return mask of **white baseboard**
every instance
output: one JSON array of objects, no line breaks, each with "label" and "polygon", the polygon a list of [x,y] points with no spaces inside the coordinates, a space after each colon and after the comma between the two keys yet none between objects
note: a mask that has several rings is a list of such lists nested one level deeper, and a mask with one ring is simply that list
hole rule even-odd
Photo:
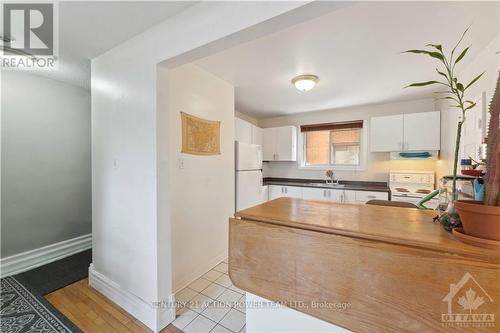
[{"label": "white baseboard", "polygon": [[225,251],[218,255],[212,260],[207,262],[202,265],[197,265],[196,271],[193,271],[189,274],[181,279],[181,282],[175,283],[174,288],[175,293],[183,289],[196,280],[204,274],[220,263],[228,257],[227,251]]},{"label": "white baseboard", "polygon": [[26,271],[49,263],[88,249],[92,248],[92,235],[90,234],[85,235],[53,244],[0,259],[0,276],[5,277]]},{"label": "white baseboard", "polygon": [[[175,306],[170,307],[169,304],[156,306],[123,289],[115,282],[95,270],[92,263],[89,268],[89,285],[118,305],[155,332],[159,332],[160,331],[175,319]],[[173,304],[173,296],[171,296],[170,304]]]}]

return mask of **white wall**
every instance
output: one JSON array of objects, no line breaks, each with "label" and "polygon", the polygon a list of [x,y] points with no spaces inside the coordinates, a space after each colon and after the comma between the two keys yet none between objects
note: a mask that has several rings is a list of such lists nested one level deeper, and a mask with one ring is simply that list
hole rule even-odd
[{"label": "white wall", "polygon": [[[93,234],[94,264],[92,274],[104,280],[109,288],[100,287],[101,291],[155,331],[163,327],[172,319],[168,314],[171,309],[157,308],[151,303],[167,301],[172,293],[171,278],[171,244],[169,212],[171,207],[169,200],[169,180],[165,173],[168,169],[169,155],[162,154],[160,149],[168,135],[168,126],[163,126],[164,116],[157,112],[157,64],[231,35],[226,46],[244,41],[235,37],[235,33],[304,5],[304,2],[208,2],[195,5],[173,17],[92,60],[92,138]],[[266,29],[255,29],[253,33],[261,33]],[[251,34],[245,33],[243,39],[252,38]],[[126,301],[134,298],[135,307]],[[198,52],[199,57],[208,55]],[[128,295],[121,298],[116,295]]]},{"label": "white wall", "polygon": [[[303,113],[280,117],[261,119],[258,124],[262,127],[272,127],[290,125],[298,126],[302,124],[309,124],[340,121],[357,120],[364,120],[364,125],[363,135],[369,135],[369,129],[370,117],[397,114],[434,111],[434,103],[433,99],[422,99],[420,100],[408,101],[386,104],[377,104],[361,106],[349,108]],[[366,163],[364,170],[350,171],[335,170],[336,176],[343,180],[388,181],[388,174],[389,170],[435,170],[436,161],[389,161],[389,153],[369,153],[369,141],[368,143],[366,159]],[[312,179],[324,179],[324,170],[315,170],[300,168],[300,161],[296,162],[269,162],[264,164],[264,176],[269,177],[301,178]],[[303,148],[299,145],[298,150]]]},{"label": "white wall", "polygon": [[91,233],[91,180],[90,131],[90,92],[72,85],[36,75],[10,71],[2,71],[1,107],[2,111],[1,131],[2,135],[2,181],[1,258]]},{"label": "white wall", "polygon": [[[234,211],[234,86],[193,64],[187,64],[171,70],[168,74],[169,79],[169,108],[158,112],[169,112],[169,151],[162,152],[169,155],[169,168],[170,214],[172,242],[172,258],[173,290],[178,291],[227,257],[228,229],[228,218]],[[221,122],[220,142],[221,146],[221,154],[212,156],[199,156],[180,153],[182,144],[181,139],[181,111],[202,118]],[[183,170],[178,166],[182,160]],[[159,86],[159,91],[166,88]]]},{"label": "white wall", "polygon": [[[459,70],[457,77],[464,82],[468,82],[484,71],[486,72],[481,79],[466,92],[466,99],[476,100],[484,91],[485,95],[484,104],[477,104],[476,109],[484,107],[484,110],[476,110],[481,112],[486,116],[490,102],[493,96],[500,68],[500,55],[496,54],[500,49],[500,36],[489,42],[489,45],[478,54],[468,66]],[[441,138],[442,142],[441,159],[438,164],[438,175],[451,175],[453,170],[454,151],[456,138],[457,125],[460,113],[457,108],[452,107],[446,100],[436,100],[436,106],[442,110],[442,117]],[[483,119],[483,126],[487,126],[486,122]],[[472,120],[466,118],[466,123]],[[485,129],[487,134],[487,127]]]}]

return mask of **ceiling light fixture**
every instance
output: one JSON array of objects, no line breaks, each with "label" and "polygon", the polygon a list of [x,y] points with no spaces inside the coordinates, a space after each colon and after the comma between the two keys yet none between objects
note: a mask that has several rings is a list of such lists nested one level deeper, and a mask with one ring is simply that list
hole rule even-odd
[{"label": "ceiling light fixture", "polygon": [[293,78],[291,82],[298,90],[303,91],[308,91],[312,89],[319,80],[319,77],[315,75],[307,74],[305,75],[300,75]]}]

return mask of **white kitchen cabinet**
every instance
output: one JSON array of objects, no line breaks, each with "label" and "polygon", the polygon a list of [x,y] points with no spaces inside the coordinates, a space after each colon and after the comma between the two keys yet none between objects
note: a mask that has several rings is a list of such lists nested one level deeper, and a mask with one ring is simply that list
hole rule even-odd
[{"label": "white kitchen cabinet", "polygon": [[302,198],[306,200],[320,200],[338,202],[343,202],[344,198],[344,192],[348,192],[343,190],[337,189],[315,188],[304,187],[302,190]]},{"label": "white kitchen cabinet", "polygon": [[376,152],[411,151],[433,151],[440,150],[440,111],[432,111],[434,112],[413,113],[379,117],[372,117],[370,123],[370,152]]},{"label": "white kitchen cabinet", "polygon": [[265,128],[263,130],[263,161],[296,161],[297,157],[297,128],[294,126],[283,126],[285,127]]},{"label": "white kitchen cabinet", "polygon": [[356,203],[356,191],[350,190],[345,190],[343,195],[342,202],[347,203]]},{"label": "white kitchen cabinet", "polygon": [[246,143],[252,143],[252,124],[246,121],[239,118],[235,117],[235,141],[238,141]]},{"label": "white kitchen cabinet", "polygon": [[263,131],[263,142],[262,146],[263,156],[263,161],[270,161],[274,160],[275,154],[275,146],[276,146],[274,142],[274,129],[270,128],[264,128]]},{"label": "white kitchen cabinet", "polygon": [[330,201],[340,203],[356,203],[363,204],[370,200],[389,200],[389,196],[387,192],[367,191],[361,191],[338,189],[333,189],[313,187],[302,187],[275,185],[269,185],[269,201],[281,197],[286,197],[301,198],[307,200],[315,200]]},{"label": "white kitchen cabinet", "polygon": [[404,114],[404,143],[403,151],[440,150],[440,111],[431,112]]},{"label": "white kitchen cabinet", "polygon": [[316,188],[304,187],[302,190],[302,198],[306,200],[328,200],[327,190],[322,188]]},{"label": "white kitchen cabinet", "polygon": [[402,150],[403,136],[403,115],[392,115],[394,116],[372,117],[370,123],[370,146],[371,152],[383,152],[400,151]]},{"label": "white kitchen cabinet", "polygon": [[262,146],[263,140],[263,129],[259,127],[252,124],[252,142],[250,143],[260,145]]},{"label": "white kitchen cabinet", "polygon": [[327,189],[327,193],[329,200],[335,202],[340,203],[344,202],[344,200],[345,190],[335,189]]},{"label": "white kitchen cabinet", "polygon": [[249,122],[236,117],[235,118],[235,141],[239,141],[241,142],[255,144],[262,145],[263,141],[263,129]]},{"label": "white kitchen cabinet", "polygon": [[302,188],[300,187],[288,186],[274,185],[270,185],[269,188],[269,200],[272,200],[281,197],[285,197],[302,198]]},{"label": "white kitchen cabinet", "polygon": [[285,186],[285,190],[284,188],[286,198],[287,197],[298,198],[302,198],[302,187]]}]

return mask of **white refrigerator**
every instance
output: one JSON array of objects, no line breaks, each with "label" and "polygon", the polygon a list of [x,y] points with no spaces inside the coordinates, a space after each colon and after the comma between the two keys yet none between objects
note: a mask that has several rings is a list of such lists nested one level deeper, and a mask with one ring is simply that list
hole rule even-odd
[{"label": "white refrigerator", "polygon": [[236,179],[235,183],[236,187],[236,211],[238,211],[257,205],[268,200],[267,186],[263,186],[262,165],[262,147],[259,145],[235,141],[235,155]]}]

